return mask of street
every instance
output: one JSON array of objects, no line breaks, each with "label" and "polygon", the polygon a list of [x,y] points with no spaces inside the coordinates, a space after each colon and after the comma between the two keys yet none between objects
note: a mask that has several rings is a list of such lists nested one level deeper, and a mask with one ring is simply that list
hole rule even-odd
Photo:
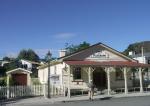
[{"label": "street", "polygon": [[120,98],[114,98],[107,100],[97,100],[99,99],[92,101],[83,101],[67,102],[56,102],[52,103],[47,101],[48,100],[43,101],[45,100],[39,100],[38,102],[38,99],[36,100],[37,102],[34,101],[35,100],[34,98],[33,102],[30,101],[32,101],[32,97],[29,101],[31,102],[29,104],[28,100],[24,100],[24,103],[23,101],[9,102],[6,104],[0,105],[3,106],[150,106],[150,96],[145,96],[147,97],[136,97]]}]

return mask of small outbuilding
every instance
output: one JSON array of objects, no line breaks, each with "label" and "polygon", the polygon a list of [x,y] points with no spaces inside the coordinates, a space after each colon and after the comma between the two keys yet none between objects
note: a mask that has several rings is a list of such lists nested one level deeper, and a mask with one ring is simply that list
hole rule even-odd
[{"label": "small outbuilding", "polygon": [[7,85],[11,84],[10,83],[10,76],[15,83],[15,85],[26,85],[24,86],[30,85],[31,80],[29,79],[31,79],[30,75],[32,72],[28,70],[22,68],[19,68],[11,70],[7,72],[6,71],[7,77]]}]

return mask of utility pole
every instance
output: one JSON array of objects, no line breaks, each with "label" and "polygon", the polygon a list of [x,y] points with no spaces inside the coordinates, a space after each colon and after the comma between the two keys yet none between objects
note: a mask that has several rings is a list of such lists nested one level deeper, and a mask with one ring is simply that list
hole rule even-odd
[{"label": "utility pole", "polygon": [[50,81],[50,61],[52,54],[50,52],[49,50],[46,56],[46,57],[48,64],[48,98],[51,98],[51,94]]}]

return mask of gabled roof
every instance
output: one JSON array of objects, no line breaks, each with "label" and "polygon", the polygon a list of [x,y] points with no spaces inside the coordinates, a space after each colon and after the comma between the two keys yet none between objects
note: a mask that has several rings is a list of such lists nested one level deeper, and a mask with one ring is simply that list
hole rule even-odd
[{"label": "gabled roof", "polygon": [[88,49],[99,45],[114,53],[122,57],[123,58],[128,60],[131,61],[137,62],[137,60],[135,60],[127,56],[126,56],[118,51],[102,43],[98,43],[96,44],[95,44],[89,47],[76,52],[70,54],[62,57],[58,58],[58,60],[63,60],[75,55],[80,53],[83,52],[83,51]]},{"label": "gabled roof", "polygon": [[28,73],[33,73],[31,71],[21,68],[17,68],[6,72],[6,74],[14,73],[15,72],[20,72],[18,71]]},{"label": "gabled roof", "polygon": [[[85,50],[92,48],[99,45],[114,53],[122,57],[123,58],[132,62],[138,62],[138,61],[131,58],[127,56],[126,56],[118,51],[102,43],[99,43],[95,44],[86,48],[76,52],[70,54],[59,58],[56,58],[58,59],[53,61],[52,60],[51,65],[56,65],[54,64],[60,63],[64,61],[66,61],[64,60],[72,56],[79,54]],[[49,65],[48,64],[44,64],[46,65],[43,65],[37,68],[41,69],[45,68]]]}]

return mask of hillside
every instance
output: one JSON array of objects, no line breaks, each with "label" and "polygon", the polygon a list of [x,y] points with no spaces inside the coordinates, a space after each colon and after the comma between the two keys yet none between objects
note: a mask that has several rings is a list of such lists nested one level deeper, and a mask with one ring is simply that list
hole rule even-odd
[{"label": "hillside", "polygon": [[144,42],[139,42],[131,44],[127,47],[128,48],[124,50],[126,51],[122,52],[126,55],[128,55],[129,50],[130,51],[133,51],[137,54],[141,53],[141,48],[143,45],[144,51],[145,52],[150,52],[150,41],[142,41]]}]

